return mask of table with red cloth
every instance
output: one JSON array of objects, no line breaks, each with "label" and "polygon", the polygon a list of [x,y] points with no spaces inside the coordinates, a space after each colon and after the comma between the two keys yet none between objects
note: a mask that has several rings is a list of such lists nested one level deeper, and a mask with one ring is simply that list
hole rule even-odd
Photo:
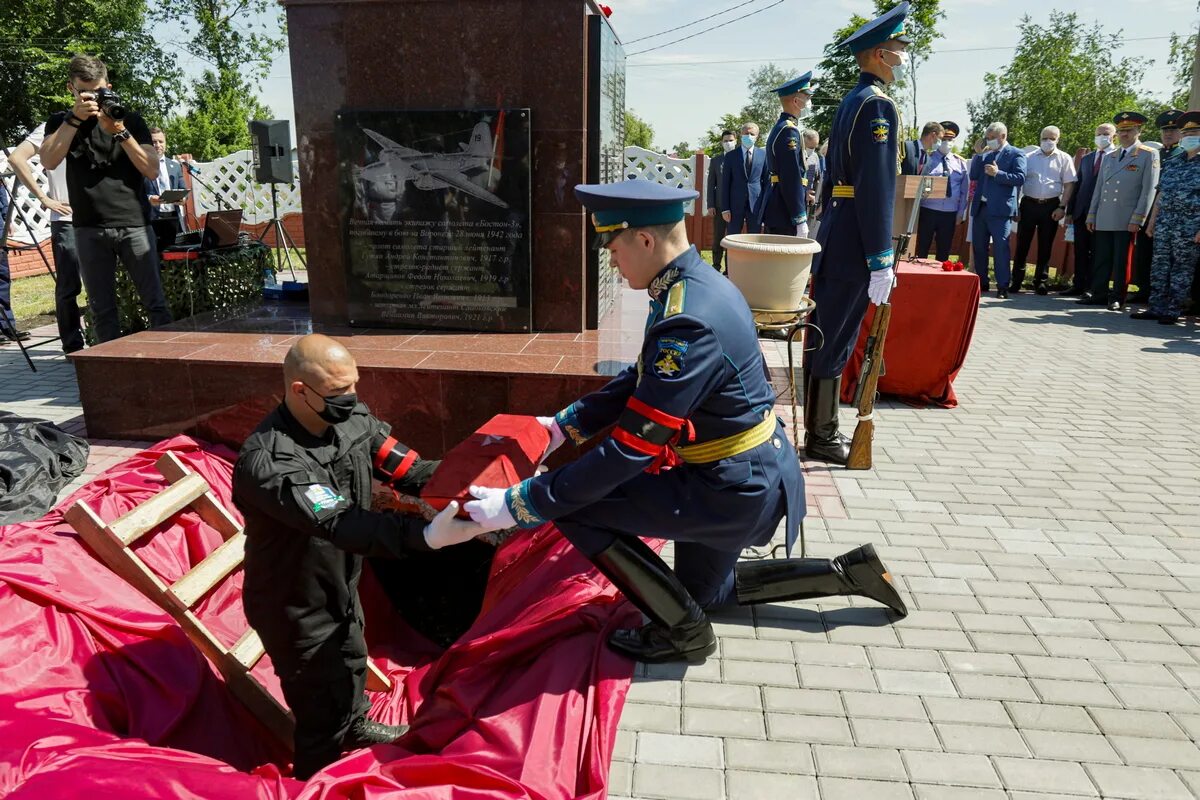
[{"label": "table with red cloth", "polygon": [[[879,378],[879,393],[922,405],[930,404],[951,408],[958,404],[952,383],[964,363],[970,345],[980,298],[979,276],[967,271],[944,271],[940,262],[928,260],[899,263],[897,283],[891,295],[892,314],[884,349],[885,374]],[[841,397],[843,402],[852,403],[864,357],[865,345],[876,306],[869,305],[856,346],[844,370]]]}]

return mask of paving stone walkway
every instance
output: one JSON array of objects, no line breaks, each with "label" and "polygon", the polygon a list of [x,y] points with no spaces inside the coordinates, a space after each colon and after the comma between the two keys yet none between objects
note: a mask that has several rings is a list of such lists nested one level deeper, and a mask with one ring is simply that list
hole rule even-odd
[{"label": "paving stone walkway", "polygon": [[[877,413],[876,469],[854,473],[807,464],[811,515],[806,524],[810,555],[831,556],[867,541],[874,542],[904,590],[912,613],[899,623],[868,602],[838,600],[778,604],[718,616],[720,651],[702,667],[638,667],[616,745],[610,788],[612,797],[650,798],[1008,800],[1096,797],[1166,800],[1200,798],[1200,410],[1200,335],[1195,322],[1169,329],[1055,299],[1022,295],[1007,302],[984,299],[967,363],[957,382],[958,409],[917,409],[886,402]],[[9,344],[0,348],[0,407],[81,426],[71,367],[51,347],[42,349],[34,377]],[[87,478],[137,448],[134,443],[95,442]],[[782,363],[779,346],[767,345],[772,363]]]}]

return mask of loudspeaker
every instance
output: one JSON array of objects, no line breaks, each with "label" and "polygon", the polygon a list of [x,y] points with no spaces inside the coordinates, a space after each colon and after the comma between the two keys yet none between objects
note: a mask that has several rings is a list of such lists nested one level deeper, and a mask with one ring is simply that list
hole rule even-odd
[{"label": "loudspeaker", "polygon": [[281,183],[290,184],[293,180],[293,172],[290,154],[290,125],[288,120],[254,120],[249,122],[249,130],[253,140],[252,154],[256,180],[260,183]]}]

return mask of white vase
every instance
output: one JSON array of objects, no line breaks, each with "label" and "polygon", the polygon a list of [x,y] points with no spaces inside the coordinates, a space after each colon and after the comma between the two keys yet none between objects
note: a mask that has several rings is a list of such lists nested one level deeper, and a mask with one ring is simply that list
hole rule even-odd
[{"label": "white vase", "polygon": [[781,322],[795,316],[795,312],[801,307],[810,277],[813,256],[821,250],[820,245],[813,239],[786,235],[766,234],[735,234],[724,237],[721,243],[726,252],[727,275],[742,293],[760,323]]}]

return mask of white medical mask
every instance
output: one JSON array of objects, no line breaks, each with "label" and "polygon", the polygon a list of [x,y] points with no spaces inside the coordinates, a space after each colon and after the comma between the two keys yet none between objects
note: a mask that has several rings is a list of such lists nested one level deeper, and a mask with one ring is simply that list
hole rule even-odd
[{"label": "white medical mask", "polygon": [[1055,150],[1056,146],[1056,140],[1048,139],[1042,139],[1040,145],[1041,149],[1044,153],[1049,154]]},{"label": "white medical mask", "polygon": [[889,65],[893,73],[893,82],[902,80],[908,76],[910,68],[910,57],[908,53],[904,51],[889,51],[899,59],[898,65]]},{"label": "white medical mask", "polygon": [[741,140],[743,146],[747,148],[751,148],[755,145],[756,137],[749,135],[742,135]]},{"label": "white medical mask", "polygon": [[721,144],[724,152],[729,152],[736,148],[738,142],[727,140],[722,140]]},{"label": "white medical mask", "polygon": [[1094,142],[1097,149],[1103,150],[1111,146],[1112,138],[1110,135],[1098,135],[1094,137]]},{"label": "white medical mask", "polygon": [[993,151],[999,150],[1001,146],[1001,143],[999,139],[987,139],[986,142],[986,149]]},{"label": "white medical mask", "polygon": [[804,119],[812,116],[813,110],[810,102],[806,102],[806,104],[800,111],[798,115],[798,119]]},{"label": "white medical mask", "polygon": [[946,155],[951,154],[953,145],[951,141],[947,140],[942,140],[938,142],[937,149],[941,154]]},{"label": "white medical mask", "polygon": [[1182,138],[1180,142],[1181,146],[1186,150],[1193,150],[1200,147],[1200,136],[1188,136]]}]

